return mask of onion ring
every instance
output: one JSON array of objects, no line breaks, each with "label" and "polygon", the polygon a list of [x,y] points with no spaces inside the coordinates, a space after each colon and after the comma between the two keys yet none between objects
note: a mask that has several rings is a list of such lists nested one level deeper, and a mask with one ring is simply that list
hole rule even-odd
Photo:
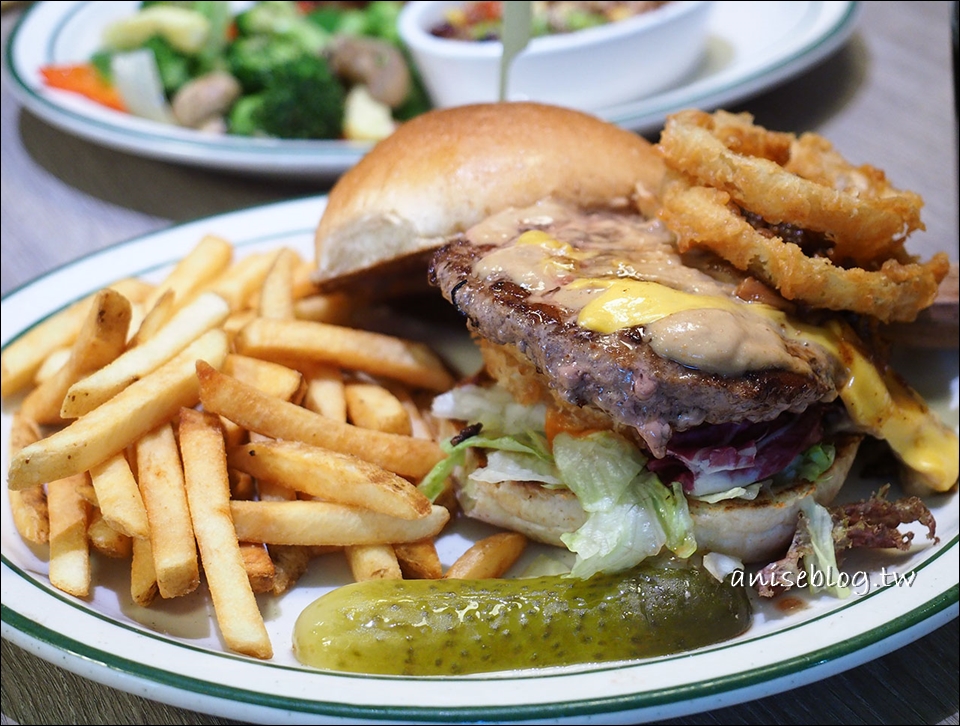
[{"label": "onion ring", "polygon": [[855,167],[843,159],[824,138],[808,133],[797,139],[794,135],[769,131],[753,123],[753,117],[748,113],[735,114],[719,111],[711,115],[694,109],[674,113],[666,122],[658,146],[669,166],[701,185],[726,191],[737,204],[773,224],[787,223],[822,234],[834,245],[827,255],[838,264],[868,265],[898,254],[908,234],[924,227],[920,219],[921,197],[913,192],[897,190],[890,185],[883,172],[868,165]]},{"label": "onion ring", "polygon": [[852,311],[873,316],[884,322],[909,322],[914,320],[918,312],[931,304],[937,293],[939,284],[949,271],[950,263],[946,252],[937,253],[930,261],[921,264],[903,254],[887,259],[875,270],[839,267],[826,257],[808,257],[798,245],[771,234],[758,231],[745,219],[729,193],[721,190],[697,186],[685,188],[674,185],[667,188],[660,212],[661,219],[678,237],[678,247],[682,253],[693,247],[708,248],[738,268],[777,288],[784,298],[820,308]]}]

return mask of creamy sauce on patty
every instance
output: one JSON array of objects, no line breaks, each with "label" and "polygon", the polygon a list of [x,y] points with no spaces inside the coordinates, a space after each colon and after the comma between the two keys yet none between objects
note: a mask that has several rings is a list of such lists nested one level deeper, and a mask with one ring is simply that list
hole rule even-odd
[{"label": "creamy sauce on patty", "polygon": [[784,314],[765,304],[745,302],[736,296],[736,281],[724,279],[687,264],[676,250],[673,234],[657,220],[609,211],[583,212],[547,199],[529,208],[506,210],[469,229],[466,237],[477,246],[495,245],[493,250],[478,259],[472,272],[485,280],[506,279],[528,291],[530,304],[550,304],[560,310],[563,321],[605,334],[624,328],[639,328],[643,339],[660,356],[693,368],[723,375],[738,375],[747,371],[775,368],[807,373],[809,364],[789,352],[785,341],[795,335]]}]

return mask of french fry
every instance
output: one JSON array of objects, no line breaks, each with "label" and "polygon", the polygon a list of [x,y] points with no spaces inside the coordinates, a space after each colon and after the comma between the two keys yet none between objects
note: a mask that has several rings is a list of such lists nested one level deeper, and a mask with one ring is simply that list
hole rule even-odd
[{"label": "french fry", "polygon": [[46,544],[49,540],[49,517],[46,492],[41,485],[22,490],[9,492],[11,512],[15,527],[23,539],[34,544]]},{"label": "french fry", "polygon": [[403,577],[409,579],[438,579],[442,577],[442,566],[434,539],[426,539],[413,542],[393,544],[393,548]]},{"label": "french fry", "polygon": [[277,253],[268,273],[263,281],[258,302],[258,312],[260,317],[279,319],[294,319],[294,274],[300,262],[299,256],[292,248],[281,248]]},{"label": "french fry", "polygon": [[259,291],[274,259],[273,254],[264,252],[250,254],[233,263],[212,282],[207,289],[223,297],[229,304],[232,312],[243,310],[250,306],[251,299],[255,292]]},{"label": "french fry", "polygon": [[[291,248],[234,259],[230,242],[208,234],[156,286],[139,280],[123,280],[68,307],[7,346],[2,358],[3,396],[32,387],[13,416],[8,484],[12,518],[25,541],[50,544],[50,582],[57,588],[83,598],[92,589],[91,551],[113,559],[129,559],[131,600],[140,606],[194,592],[205,577],[224,644],[231,650],[266,660],[274,655],[256,595],[285,593],[304,575],[312,558],[326,552],[343,552],[355,579],[443,576],[435,541],[454,511],[430,502],[414,484],[445,456],[413,398],[448,389],[455,381],[441,359],[426,344],[347,326],[359,301],[345,294],[320,294],[312,280],[313,264]],[[126,327],[109,322],[114,305],[125,306]],[[44,439],[39,424],[57,424],[59,428]]]},{"label": "french fry", "polygon": [[438,444],[432,441],[367,430],[327,418],[310,410],[268,395],[229,376],[223,375],[213,366],[201,361],[196,364],[200,387],[200,399],[205,409],[219,414],[247,429],[275,439],[296,440],[310,445],[357,456],[400,475],[418,478],[426,474],[444,455]]},{"label": "french fry", "polygon": [[[221,370],[226,374],[271,395],[298,403],[305,392],[305,384],[301,373],[291,368],[272,362],[230,353],[225,360]],[[225,441],[228,446],[234,446],[246,443],[250,434],[244,428],[224,417],[221,417]]]},{"label": "french fry", "polygon": [[451,579],[501,578],[523,553],[528,541],[524,535],[514,532],[502,532],[484,538],[476,542],[461,555],[448,569],[443,577]]},{"label": "french fry", "polygon": [[77,597],[87,597],[90,592],[92,575],[87,531],[89,504],[77,493],[77,486],[86,480],[86,473],[81,473],[50,482],[47,486],[47,499],[50,519],[49,558],[49,579],[54,587]]},{"label": "french fry", "polygon": [[211,283],[228,268],[232,259],[233,247],[229,242],[213,235],[206,235],[200,241],[188,254],[179,261],[173,269],[144,302],[146,309],[150,310],[167,291],[172,291],[174,296],[173,309],[178,310],[189,302],[198,293]]},{"label": "french fry", "polygon": [[274,572],[273,585],[271,591],[272,595],[280,595],[290,589],[306,571],[313,554],[310,547],[292,545],[268,545],[267,548],[274,565]]},{"label": "french fry", "polygon": [[416,519],[429,515],[432,505],[425,495],[406,479],[357,457],[336,452],[295,441],[262,441],[252,442],[228,451],[228,465],[249,474],[262,481],[266,480],[324,500],[363,507],[402,519]]},{"label": "french fry", "polygon": [[297,264],[294,270],[293,281],[293,294],[295,299],[299,299],[313,295],[318,294],[318,289],[314,280],[315,270],[315,264],[313,259],[300,257],[298,253],[297,258]]},{"label": "french fry", "polygon": [[412,434],[411,418],[400,400],[386,388],[377,384],[357,381],[345,384],[344,392],[349,422],[363,428],[409,436]]},{"label": "french fry", "polygon": [[350,298],[342,294],[334,293],[327,294],[312,294],[294,300],[294,316],[298,319],[338,325],[348,325],[354,310],[354,306]]},{"label": "french fry", "polygon": [[66,393],[59,411],[63,418],[69,419],[81,416],[105,402],[138,380],[144,377],[169,361],[208,331],[221,325],[227,318],[229,311],[226,301],[211,292],[199,296],[192,302],[179,310],[168,322],[138,345],[127,350],[106,365],[73,384]]},{"label": "french fry", "polygon": [[148,537],[150,529],[146,511],[139,487],[123,450],[90,469],[90,480],[95,491],[98,507],[105,522],[118,532],[133,537]]},{"label": "french fry", "polygon": [[106,522],[102,516],[99,509],[92,509],[90,521],[87,527],[87,535],[91,545],[96,551],[105,556],[116,559],[129,558],[132,553],[132,538],[116,530]]},{"label": "french fry", "polygon": [[0,356],[0,369],[2,373],[0,380],[0,389],[3,397],[7,397],[31,385],[36,372],[46,358],[56,350],[69,347],[74,342],[86,316],[87,311],[93,300],[93,295],[50,317],[28,331],[5,348]]},{"label": "french fry", "polygon": [[134,602],[143,607],[147,607],[155,600],[159,593],[154,564],[152,548],[149,538],[132,538],[131,572],[131,583],[130,587],[131,597]]},{"label": "french fry", "polygon": [[301,399],[304,388],[303,375],[295,369],[269,361],[231,353],[227,356],[221,369],[223,373],[273,396],[289,401],[297,402]]},{"label": "french fry", "polygon": [[144,313],[136,329],[130,328],[135,331],[127,345],[131,348],[140,345],[151,338],[168,323],[176,311],[174,305],[175,296],[173,290],[166,290],[156,302],[152,308]]},{"label": "french fry", "polygon": [[400,381],[414,387],[437,391],[447,390],[453,385],[454,379],[438,356],[425,344],[379,333],[306,320],[282,320],[255,318],[239,331],[234,341],[237,352],[286,364],[291,360],[304,360],[316,363],[324,363]]},{"label": "french fry", "polygon": [[56,372],[62,368],[69,358],[71,354],[71,347],[67,346],[56,350],[50,353],[44,360],[34,376],[34,385],[37,386],[53,376]]},{"label": "french fry", "polygon": [[[257,484],[253,477],[246,473],[231,468],[228,472],[230,479],[230,484],[231,498],[236,499],[252,499],[256,497]],[[229,445],[226,432],[224,432],[225,443]],[[220,423],[223,424],[223,418]]]},{"label": "french fry", "polygon": [[107,288],[97,294],[80,331],[71,349],[71,353],[65,364],[52,376],[31,391],[23,400],[22,409],[25,415],[41,424],[58,424],[62,422],[60,412],[64,397],[71,386],[79,379],[99,369],[120,355],[125,348],[132,311],[130,302],[118,292]]},{"label": "french fry", "polygon": [[[30,386],[38,369],[46,358],[57,349],[68,347],[74,343],[97,293],[93,293],[85,298],[50,316],[7,345],[0,355],[0,395],[5,398]],[[152,286],[138,279],[125,279],[108,286],[133,302],[141,302]]]},{"label": "french fry", "polygon": [[99,502],[97,498],[96,491],[93,486],[88,477],[87,481],[82,484],[78,485],[77,490],[81,497],[91,505],[92,507],[99,508]]},{"label": "french fry", "polygon": [[345,385],[342,372],[333,367],[323,365],[311,366],[306,376],[307,383],[302,405],[308,409],[338,421],[347,422],[347,410],[345,394]]},{"label": "french fry", "polygon": [[164,423],[138,440],[136,444],[136,455],[139,483],[149,523],[150,539],[158,590],[162,597],[171,598],[185,595],[195,590],[199,584],[199,567],[193,526],[185,488],[183,468],[172,425]]},{"label": "french fry", "polygon": [[258,316],[255,309],[243,309],[241,310],[232,312],[228,318],[224,323],[223,328],[232,341],[243,327]]},{"label": "french fry", "polygon": [[[274,564],[274,578],[272,593],[276,595],[282,594],[296,583],[306,570],[313,555],[311,548],[303,546],[289,545],[267,545],[267,550]],[[261,501],[294,501],[298,498],[295,490],[262,479],[258,484],[259,497]]]},{"label": "french fry", "polygon": [[217,620],[224,639],[231,650],[264,659],[273,657],[273,650],[245,566],[229,509],[229,484],[224,446],[219,420],[216,416],[191,409],[182,409],[180,416],[180,441],[187,495],[193,517],[193,525]]},{"label": "french fry", "polygon": [[266,546],[261,543],[249,543],[241,542],[239,544],[242,561],[251,589],[255,594],[273,592],[276,573],[276,567]]},{"label": "french fry", "polygon": [[449,521],[449,512],[443,507],[433,506],[429,515],[416,520],[405,520],[353,506],[312,500],[291,501],[231,501],[230,508],[238,538],[245,541],[290,545],[332,545],[343,546],[365,544],[390,544],[417,540],[436,536]]},{"label": "french fry", "polygon": [[[11,513],[16,529],[26,541],[36,544],[46,544],[49,540],[49,517],[46,492],[42,484],[20,490],[9,490],[9,497]],[[11,456],[26,446],[39,440],[41,436],[39,426],[33,421],[23,415],[21,411],[16,411],[12,417],[9,449]]]},{"label": "french fry", "polygon": [[227,339],[222,330],[210,330],[172,359],[143,378],[135,382],[106,402],[50,436],[23,448],[12,459],[8,475],[8,486],[12,489],[21,489],[86,471],[119,452],[162,423],[171,419],[180,408],[196,405],[199,396],[196,363],[200,359],[214,366],[220,366],[227,354]]},{"label": "french fry", "polygon": [[344,552],[353,577],[357,582],[376,579],[402,579],[402,573],[393,546],[384,544],[385,545],[358,545],[345,547]]},{"label": "french fry", "polygon": [[434,428],[429,413],[430,403],[433,397],[424,402],[418,402],[405,387],[393,385],[388,387],[406,411],[410,424],[410,434],[415,437],[437,440],[442,439]]},{"label": "french fry", "polygon": [[294,501],[299,498],[296,490],[268,480],[257,480],[257,492],[261,501]]}]

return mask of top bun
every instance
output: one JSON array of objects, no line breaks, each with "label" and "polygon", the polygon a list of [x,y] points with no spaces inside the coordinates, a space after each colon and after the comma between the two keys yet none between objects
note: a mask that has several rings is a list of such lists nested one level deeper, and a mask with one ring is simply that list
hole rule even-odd
[{"label": "top bun", "polygon": [[644,138],[583,112],[531,102],[504,102],[437,109],[408,121],[376,146],[338,180],[331,192],[315,235],[317,268],[314,279],[322,290],[367,287],[388,294],[426,287],[426,262],[430,253],[446,240],[504,208],[530,205],[549,196],[585,207],[625,204],[642,197],[655,198],[665,168],[657,151]]}]

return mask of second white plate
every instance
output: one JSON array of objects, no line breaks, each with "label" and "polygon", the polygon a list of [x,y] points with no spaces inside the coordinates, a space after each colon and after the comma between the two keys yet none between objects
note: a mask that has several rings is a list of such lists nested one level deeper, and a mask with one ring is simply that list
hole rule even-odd
[{"label": "second white plate", "polygon": [[[296,178],[333,178],[355,164],[369,148],[368,144],[335,140],[299,141],[217,136],[140,119],[111,110],[70,93],[45,88],[38,70],[45,65],[86,60],[99,44],[100,30],[112,20],[135,12],[138,2],[73,2],[41,2],[28,9],[9,38],[4,59],[14,93],[25,107],[51,124],[87,140],[128,153],[188,165],[250,174]],[[598,112],[600,116],[623,127],[643,133],[656,131],[671,112],[689,106],[709,110],[742,100],[802,72],[838,49],[852,33],[860,9],[856,2],[720,2],[712,15],[707,53],[697,70],[674,89]]]}]

